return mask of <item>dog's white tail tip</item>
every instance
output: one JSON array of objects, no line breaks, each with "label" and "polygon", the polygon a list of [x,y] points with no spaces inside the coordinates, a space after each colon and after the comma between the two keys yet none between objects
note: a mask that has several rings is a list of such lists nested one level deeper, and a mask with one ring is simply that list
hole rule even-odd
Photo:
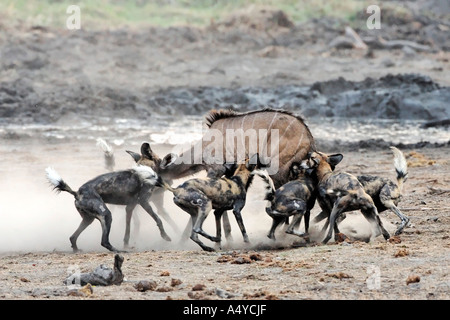
[{"label": "dog's white tail tip", "polygon": [[58,173],[52,167],[48,167],[44,170],[46,171],[47,178],[50,183],[55,186],[55,187],[59,185],[62,179]]},{"label": "dog's white tail tip", "polygon": [[113,149],[112,148],[104,139],[100,138],[99,138],[95,141],[97,141],[97,146],[101,147],[104,152],[108,154],[112,154],[113,153]]}]

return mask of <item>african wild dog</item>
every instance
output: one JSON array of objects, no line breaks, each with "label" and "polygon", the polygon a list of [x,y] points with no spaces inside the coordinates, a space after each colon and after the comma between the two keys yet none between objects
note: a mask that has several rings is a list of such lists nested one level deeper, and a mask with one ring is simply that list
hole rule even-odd
[{"label": "african wild dog", "polygon": [[407,179],[408,172],[406,159],[401,151],[391,145],[391,149],[394,155],[394,165],[397,175],[395,182],[387,178],[367,175],[361,175],[357,177],[363,186],[364,190],[372,197],[379,213],[389,209],[397,215],[401,220],[400,226],[396,230],[395,235],[399,235],[403,230],[410,220],[396,207],[401,199],[403,184]]},{"label": "african wild dog", "polygon": [[[141,154],[127,150],[126,152],[131,155],[131,156],[137,164],[149,166],[158,173],[176,160],[177,156],[173,154],[168,154],[164,159],[160,159],[156,153],[151,148],[149,143],[144,142],[141,146]],[[174,230],[178,231],[178,228],[176,224],[171,218],[168,212],[164,208],[164,188],[156,188],[152,194],[151,200],[157,207],[158,211]],[[223,176],[230,179],[236,169],[236,163],[230,163],[230,164],[214,166],[209,167],[207,171],[207,178],[220,178]],[[231,240],[231,229],[228,217],[225,210],[222,218],[223,220],[225,235],[227,240]],[[185,240],[189,235],[192,228],[188,222],[183,233],[181,240]],[[171,185],[172,180],[163,180],[167,185]]]},{"label": "african wild dog", "polygon": [[[214,249],[202,243],[198,237],[198,233],[215,242],[220,243],[221,239],[221,224],[220,220],[224,212],[232,209],[244,239],[244,243],[249,241],[242,218],[241,211],[245,204],[247,191],[252,182],[254,176],[253,172],[260,162],[257,153],[243,163],[238,165],[232,177],[210,178],[203,179],[199,178],[190,179],[175,188],[171,187],[161,179],[157,179],[159,184],[174,194],[174,203],[191,216],[192,230],[190,238],[200,246],[204,251],[214,251]],[[211,209],[215,209],[214,213],[216,224],[216,237],[211,236],[202,229],[203,223]]]},{"label": "african wild dog", "polygon": [[[65,191],[71,194],[75,197],[75,205],[81,216],[82,220],[78,228],[70,238],[70,241],[74,252],[79,251],[76,242],[81,232],[92,223],[94,219],[98,219],[102,227],[102,232],[101,245],[111,251],[119,251],[110,244],[109,240],[109,236],[112,220],[112,215],[106,204],[126,205],[127,217],[139,203],[156,222],[163,239],[170,241],[170,237],[166,233],[162,223],[149,204],[148,200],[155,186],[157,179],[157,175],[150,167],[142,166],[138,166],[133,169],[103,174],[87,182],[81,186],[77,192],[73,191],[59,175],[56,171],[51,168],[46,169],[47,177],[49,181],[58,192]],[[128,246],[129,232],[125,235],[124,242],[125,246]]]},{"label": "african wild dog", "polygon": [[[279,188],[275,190],[274,186],[269,177],[264,175],[264,171],[259,175],[268,185],[268,191],[265,198],[268,202],[266,208],[267,214],[274,220],[268,235],[269,238],[275,240],[275,231],[277,227],[289,217],[294,215],[293,219],[286,230],[286,233],[303,237],[308,241],[308,235],[310,212],[315,205],[316,197],[316,191],[317,181],[314,180],[315,175],[311,172],[307,173],[305,169],[301,168],[299,164],[295,163],[291,166],[291,175],[294,180],[288,182]],[[300,233],[295,231],[295,227],[299,225],[304,215],[305,217],[305,233]]]},{"label": "african wild dog", "polygon": [[343,157],[341,154],[328,155],[318,152],[311,152],[306,160],[302,161],[301,166],[306,169],[315,169],[315,173],[318,183],[318,194],[317,199],[322,211],[328,218],[325,228],[329,225],[328,232],[322,243],[327,243],[330,239],[334,228],[336,238],[339,232],[336,219],[338,219],[342,213],[355,210],[360,210],[366,219],[375,227],[380,230],[386,240],[390,238],[389,234],[383,226],[372,198],[365,192],[361,184],[355,176],[345,172],[334,172],[331,168],[341,161]]},{"label": "african wild dog", "polygon": [[[401,151],[392,146],[390,147],[394,155],[394,165],[397,175],[396,182],[392,181],[391,179],[377,176],[367,175],[360,175],[356,177],[362,185],[365,192],[371,196],[378,211],[380,213],[389,209],[397,215],[401,220],[400,226],[396,230],[395,235],[399,235],[403,230],[410,220],[410,219],[401,212],[397,207],[398,204],[401,199],[403,184],[407,179],[408,172],[406,159]],[[314,220],[314,222],[319,222],[328,217],[320,213]]]}]

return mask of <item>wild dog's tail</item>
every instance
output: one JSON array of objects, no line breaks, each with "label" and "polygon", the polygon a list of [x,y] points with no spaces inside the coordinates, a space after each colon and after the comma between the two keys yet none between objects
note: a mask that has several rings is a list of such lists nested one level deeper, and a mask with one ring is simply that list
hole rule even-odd
[{"label": "wild dog's tail", "polygon": [[72,190],[67,184],[53,168],[49,167],[45,169],[47,177],[47,178],[50,183],[57,192],[65,191],[70,193],[71,194],[75,197],[77,197],[77,193]]},{"label": "wild dog's tail", "polygon": [[159,177],[157,174],[151,167],[142,165],[138,165],[133,168],[133,169],[138,175],[141,178],[144,183],[153,185],[153,186],[157,185],[157,182]]},{"label": "wild dog's tail", "polygon": [[168,190],[172,192],[172,194],[175,190],[175,188],[173,188],[168,184],[164,181],[162,179],[159,175],[156,182],[156,186],[164,188],[166,190]]},{"label": "wild dog's tail", "polygon": [[97,146],[98,146],[102,149],[104,153],[105,167],[107,170],[112,171],[114,170],[115,162],[115,158],[114,153],[112,147],[103,139],[98,137],[97,142]]},{"label": "wild dog's tail", "polygon": [[407,162],[404,155],[400,150],[395,147],[391,146],[390,148],[392,151],[394,155],[394,165],[397,175],[397,183],[400,190],[401,192],[403,185],[403,183],[407,180],[408,170],[407,166]]},{"label": "wild dog's tail", "polygon": [[264,181],[266,185],[265,189],[266,191],[264,200],[272,201],[274,199],[275,191],[275,187],[273,183],[273,181],[265,170],[259,170],[255,171],[256,176],[257,175]]}]

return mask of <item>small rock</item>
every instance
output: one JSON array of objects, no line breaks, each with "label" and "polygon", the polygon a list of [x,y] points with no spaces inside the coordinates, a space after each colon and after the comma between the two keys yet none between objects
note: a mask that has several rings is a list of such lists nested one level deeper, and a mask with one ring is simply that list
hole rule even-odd
[{"label": "small rock", "polygon": [[205,285],[201,284],[196,284],[192,289],[192,291],[200,291],[205,289],[206,287]]},{"label": "small rock", "polygon": [[149,290],[153,291],[157,288],[157,284],[156,281],[150,280],[152,281],[142,280],[135,284],[134,287],[137,291],[144,292]]},{"label": "small rock", "polygon": [[225,298],[226,299],[234,297],[235,295],[231,293],[227,292],[227,291],[220,288],[216,288],[215,290],[215,294],[221,298]]},{"label": "small rock", "polygon": [[88,284],[79,289],[73,289],[68,291],[67,294],[68,296],[83,297],[88,297],[92,295],[93,293],[93,288],[89,282]]},{"label": "small rock", "polygon": [[390,244],[391,243],[397,244],[401,243],[401,239],[400,236],[396,235],[393,236],[389,238],[391,239],[388,240]]},{"label": "small rock", "polygon": [[353,277],[347,274],[342,272],[336,272],[338,273],[330,274],[326,274],[327,276],[339,279],[340,280],[350,278],[351,278]]},{"label": "small rock", "polygon": [[409,255],[409,251],[406,249],[401,249],[397,251],[394,255],[394,257],[403,257]]},{"label": "small rock", "polygon": [[220,256],[217,260],[217,262],[221,263],[225,263],[231,261],[233,259],[231,255],[224,255]]},{"label": "small rock", "polygon": [[168,271],[162,271],[160,275],[161,276],[170,276],[170,272]]},{"label": "small rock", "polygon": [[171,281],[171,286],[174,287],[179,285],[182,284],[182,281],[179,279],[172,278]]},{"label": "small rock", "polygon": [[252,261],[259,261],[263,260],[262,256],[258,253],[252,253],[254,254],[250,254],[249,257]]},{"label": "small rock", "polygon": [[337,242],[339,242],[337,243],[343,242],[349,238],[344,234],[342,233],[337,233],[335,237]]},{"label": "small rock", "polygon": [[168,292],[173,291],[173,289],[167,286],[163,286],[158,288],[155,290],[158,292]]},{"label": "small rock", "polygon": [[416,283],[420,282],[420,276],[418,275],[410,275],[406,280],[406,284],[408,285],[412,283]]},{"label": "small rock", "polygon": [[247,257],[239,257],[230,263],[235,264],[240,264],[251,263],[251,260]]}]

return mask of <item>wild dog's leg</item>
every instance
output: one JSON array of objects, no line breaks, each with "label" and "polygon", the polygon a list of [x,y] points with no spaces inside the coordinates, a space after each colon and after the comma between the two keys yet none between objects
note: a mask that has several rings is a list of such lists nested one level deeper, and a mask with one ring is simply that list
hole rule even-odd
[{"label": "wild dog's leg", "polygon": [[403,214],[402,213],[394,204],[390,209],[400,218],[402,222],[401,223],[397,230],[396,229],[395,235],[398,235],[402,233],[404,228],[407,226],[410,220],[408,217]]},{"label": "wild dog's leg", "polygon": [[290,224],[286,231],[286,233],[296,235],[300,237],[302,237],[306,234],[304,233],[303,233],[295,231],[296,226],[300,223],[302,218],[305,213],[305,211],[303,210],[298,210],[300,211],[295,211],[293,219]]},{"label": "wild dog's leg", "polygon": [[141,189],[139,196],[139,203],[144,209],[155,221],[160,231],[161,236],[164,240],[169,241],[171,241],[171,239],[167,234],[164,229],[163,223],[156,213],[153,210],[150,204],[149,203],[149,199],[152,193],[153,187],[154,186],[147,186],[143,185],[145,186]]},{"label": "wild dog's leg", "polygon": [[401,223],[397,230],[396,229],[395,235],[399,235],[403,230],[408,223],[410,219],[404,215],[396,206],[400,199],[401,195],[399,188],[395,185],[386,184],[380,192],[379,196],[380,200],[385,207],[393,212],[401,219]]},{"label": "wild dog's leg", "polygon": [[[222,239],[222,225],[220,221],[221,218],[225,211],[224,209],[218,209],[214,210],[214,216],[216,219],[216,238],[219,239],[218,243],[220,247],[220,242]],[[225,222],[224,224],[224,229],[225,227]]]},{"label": "wild dog's leg", "polygon": [[281,216],[278,217],[272,216],[272,224],[271,229],[270,229],[268,234],[267,237],[273,240],[276,240],[275,235],[276,228],[283,222],[285,221],[285,217]]},{"label": "wild dog's leg", "polygon": [[385,240],[389,240],[390,236],[386,229],[385,229],[379,216],[376,208],[374,204],[373,206],[367,206],[366,205],[367,209],[361,209],[361,211],[366,219],[371,223],[374,228],[380,230]]},{"label": "wild dog's leg", "polygon": [[[194,227],[194,232],[195,232],[203,236],[212,241],[216,242],[220,242],[220,238],[214,237],[210,235],[202,229],[203,224],[207,216],[212,209],[212,204],[210,200],[205,197],[205,198],[201,199],[197,199],[197,203],[199,204],[199,208],[198,209],[199,215]],[[219,224],[220,226],[220,221]]]},{"label": "wild dog's leg", "polygon": [[192,222],[190,239],[192,240],[200,246],[203,250],[208,251],[215,251],[214,249],[208,246],[207,246],[201,242],[198,236],[198,233],[194,231],[195,225],[197,224],[198,216],[198,211],[199,211],[197,207],[193,207],[188,209],[188,213],[191,214],[191,222]]},{"label": "wild dog's leg", "polygon": [[285,232],[291,234],[293,234],[299,236],[303,236],[304,234],[305,233],[300,233],[294,230],[300,226],[301,220],[307,209],[307,204],[301,199],[296,198],[298,199],[292,199],[288,202],[286,206],[287,210],[290,214],[290,215],[294,214],[294,217],[292,221],[289,225]]},{"label": "wild dog's leg", "polygon": [[137,204],[135,203],[133,203],[126,206],[126,227],[124,239],[124,246],[125,248],[129,247],[130,231],[130,225],[133,212]]},{"label": "wild dog's leg", "polygon": [[79,226],[70,238],[71,246],[73,250],[74,253],[79,251],[79,250],[76,243],[79,236],[93,221],[95,217],[81,213],[81,209],[77,207],[78,210],[82,216],[82,220]]},{"label": "wild dog's leg", "polygon": [[334,224],[336,224],[336,220],[339,216],[344,210],[347,202],[348,200],[348,196],[344,196],[344,197],[338,199],[334,205],[327,223],[329,223],[328,232],[325,238],[322,242],[325,244],[330,240],[333,230],[336,230],[337,226]]},{"label": "wild dog's leg", "polygon": [[159,188],[155,189],[150,197],[150,201],[153,202],[157,209],[158,214],[162,216],[164,219],[173,229],[177,234],[181,231],[177,225],[174,220],[170,217],[169,213],[165,210],[164,205],[164,189],[162,188]]},{"label": "wild dog's leg", "polygon": [[234,239],[232,239],[231,231],[231,227],[227,211],[224,211],[222,216],[223,226],[225,234],[225,236],[228,242],[230,242]]},{"label": "wild dog's leg", "polygon": [[[101,245],[107,249],[116,252],[121,252],[111,245],[109,241],[109,235],[111,227],[112,219],[112,215],[110,211],[102,199],[99,195],[92,191],[89,195],[89,197],[84,197],[80,202],[76,201],[76,207],[82,206],[82,210],[84,214],[89,214],[89,218],[95,218],[99,220],[101,224],[102,230]],[[83,229],[81,224],[79,229]]]},{"label": "wild dog's leg", "polygon": [[163,239],[167,241],[171,241],[171,239],[167,234],[164,229],[163,224],[161,220],[155,213],[150,205],[145,198],[143,199],[141,198],[139,203],[144,209],[155,221],[160,231],[160,234]]},{"label": "wild dog's leg", "polygon": [[328,218],[328,213],[324,211],[322,211],[314,218],[313,222],[316,223],[317,223],[327,218]]},{"label": "wild dog's leg", "polygon": [[389,209],[393,212],[401,219],[401,223],[399,227],[397,229],[395,233],[395,235],[397,235],[401,234],[403,230],[409,222],[411,220],[406,216],[397,208],[392,200],[385,200],[384,202],[383,200],[383,205],[388,209]]},{"label": "wild dog's leg", "polygon": [[109,241],[109,237],[112,221],[112,215],[110,211],[106,207],[106,209],[102,214],[97,216],[97,219],[100,221],[102,229],[101,245],[107,249],[114,252],[121,252],[121,250],[119,250],[112,246]]},{"label": "wild dog's leg", "polygon": [[235,216],[235,217],[240,229],[243,236],[244,242],[249,243],[249,239],[245,228],[241,214],[241,211],[245,204],[245,201],[236,201],[233,208],[233,213]]}]

